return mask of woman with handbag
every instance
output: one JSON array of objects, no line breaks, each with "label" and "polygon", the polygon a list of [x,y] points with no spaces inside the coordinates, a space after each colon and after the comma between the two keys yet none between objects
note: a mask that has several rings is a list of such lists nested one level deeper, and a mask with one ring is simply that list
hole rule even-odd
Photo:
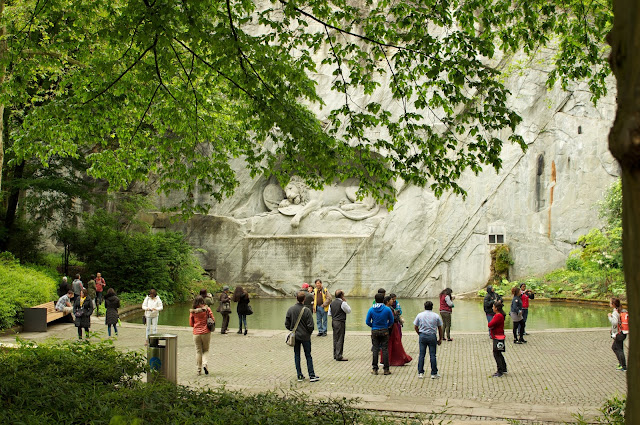
[{"label": "woman with handbag", "polygon": [[211,309],[207,306],[203,297],[199,295],[194,299],[190,312],[189,323],[193,330],[193,338],[196,349],[196,363],[198,376],[203,369],[206,375],[209,375],[207,359],[209,350],[211,333],[215,326],[215,320]]},{"label": "woman with handbag", "polygon": [[244,335],[247,335],[248,330],[247,325],[246,317],[249,315],[254,314],[249,304],[250,301],[248,292],[240,286],[236,286],[233,297],[233,301],[237,303],[237,312],[239,319],[239,329],[238,334],[243,334],[242,328],[244,322]]},{"label": "woman with handbag", "polygon": [[523,316],[523,306],[521,298],[521,292],[520,288],[516,286],[512,288],[512,293],[513,297],[511,303],[510,316],[513,324],[513,328],[514,344],[520,344],[528,342],[523,338],[524,329]]},{"label": "woman with handbag", "polygon": [[78,338],[82,340],[82,329],[84,328],[87,337],[91,323],[91,316],[93,312],[93,304],[91,299],[88,295],[88,290],[84,287],[81,291],[80,296],[75,297],[73,312],[75,319],[75,325],[78,330]]},{"label": "woman with handbag", "polygon": [[231,300],[229,293],[229,286],[224,286],[219,298],[219,305],[217,311],[222,314],[222,319],[221,334],[227,334],[231,310],[230,304]]},{"label": "woman with handbag", "polygon": [[498,300],[493,303],[492,310],[494,314],[491,320],[488,324],[490,334],[493,344],[493,353],[497,366],[497,372],[491,376],[496,378],[503,376],[503,374],[507,373],[507,366],[503,354],[505,347],[505,339],[504,328],[505,314],[502,301]]}]

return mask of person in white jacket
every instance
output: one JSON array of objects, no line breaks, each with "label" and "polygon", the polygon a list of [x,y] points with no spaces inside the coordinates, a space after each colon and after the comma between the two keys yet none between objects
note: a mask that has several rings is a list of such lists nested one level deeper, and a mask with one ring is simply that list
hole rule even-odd
[{"label": "person in white jacket", "polygon": [[145,345],[148,345],[148,338],[150,334],[155,334],[157,331],[157,325],[158,321],[159,313],[163,308],[162,302],[155,289],[151,289],[148,296],[144,300],[142,306],[146,320],[146,332],[145,339],[146,337]]}]

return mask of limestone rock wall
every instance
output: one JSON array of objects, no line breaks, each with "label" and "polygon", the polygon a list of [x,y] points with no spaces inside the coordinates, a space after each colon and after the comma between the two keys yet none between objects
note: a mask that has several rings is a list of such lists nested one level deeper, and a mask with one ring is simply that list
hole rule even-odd
[{"label": "limestone rock wall", "polygon": [[[352,203],[348,195],[353,182],[326,188],[319,205],[311,209],[296,224],[294,218],[300,207],[277,208],[278,204],[285,196],[283,189],[263,178],[251,179],[239,160],[235,165],[241,184],[235,195],[216,206],[205,216],[197,216],[185,223],[171,223],[165,215],[151,212],[147,218],[156,230],[170,229],[185,232],[191,244],[206,251],[201,254],[202,265],[220,282],[250,286],[268,295],[293,294],[300,284],[320,277],[332,290],[344,289],[348,295],[370,296],[381,286],[404,297],[433,296],[447,286],[457,293],[475,290],[485,285],[489,274],[491,237],[509,245],[515,261],[510,274],[513,279],[542,274],[563,265],[577,238],[600,223],[595,205],[619,175],[618,165],[608,151],[607,136],[614,117],[615,94],[613,80],[609,84],[609,95],[594,106],[586,87],[576,86],[565,92],[558,88],[548,91],[544,83],[547,71],[536,67],[538,57],[512,74],[507,83],[512,92],[511,105],[524,119],[517,131],[524,136],[528,149],[524,153],[518,146],[504,145],[501,172],[488,169],[476,176],[469,172],[460,181],[469,193],[466,199],[448,193],[437,200],[429,190],[410,186],[402,187],[393,210],[375,210],[371,217],[355,220],[348,218],[344,212],[372,212]],[[172,198],[156,197],[157,206],[170,205]],[[319,80],[329,78],[326,72]]]}]

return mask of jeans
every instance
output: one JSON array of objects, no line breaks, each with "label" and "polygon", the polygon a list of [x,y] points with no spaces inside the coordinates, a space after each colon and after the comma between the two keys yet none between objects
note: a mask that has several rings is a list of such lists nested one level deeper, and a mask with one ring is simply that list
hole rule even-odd
[{"label": "jeans", "polygon": [[198,372],[200,372],[203,367],[208,367],[207,358],[209,350],[211,334],[212,333],[208,332],[204,334],[193,335],[193,339],[195,344],[196,350],[196,363]]},{"label": "jeans", "polygon": [[301,368],[301,363],[300,348],[301,344],[304,352],[307,364],[307,368],[308,372],[310,378],[315,376],[315,375],[311,353],[311,340],[303,341],[296,338],[294,346],[294,359],[296,370],[298,376],[303,376]]},{"label": "jeans", "polygon": [[343,359],[343,349],[346,326],[346,324],[344,321],[340,321],[332,320],[333,340],[333,356],[335,360]]},{"label": "jeans", "polygon": [[118,332],[116,324],[110,325],[112,324],[108,325],[108,335],[110,338],[111,334],[111,327],[113,326],[114,331],[116,336],[118,335]]},{"label": "jeans", "polygon": [[523,308],[523,318],[521,326],[522,328],[522,335],[526,334],[525,333],[526,322],[528,317],[528,308]]},{"label": "jeans", "polygon": [[327,332],[327,320],[328,314],[324,309],[323,307],[318,307],[316,310],[317,322],[318,334],[326,334]]},{"label": "jeans", "polygon": [[426,355],[427,347],[428,347],[430,357],[431,375],[437,375],[438,373],[436,354],[437,344],[437,338],[435,334],[429,334],[419,333],[419,345],[418,374],[425,374],[424,367],[424,360]]},{"label": "jeans", "polygon": [[615,336],[613,341],[612,348],[617,358],[619,363],[623,369],[627,369],[626,359],[624,352],[624,340],[626,339],[627,335],[621,332]]},{"label": "jeans", "polygon": [[384,370],[387,371],[389,370],[389,355],[388,351],[389,333],[388,329],[381,329],[377,330],[371,330],[372,350],[372,366],[373,370],[378,370],[378,357],[380,350],[382,350],[383,366]]},{"label": "jeans", "polygon": [[156,334],[157,332],[157,327],[159,315],[155,317],[147,317],[146,335],[146,339],[148,339],[149,335],[152,334]]},{"label": "jeans", "polygon": [[243,314],[239,314],[238,312],[239,322],[239,330],[242,331],[242,327],[244,323],[244,327],[246,331],[247,329],[247,319],[246,321],[247,316]]}]

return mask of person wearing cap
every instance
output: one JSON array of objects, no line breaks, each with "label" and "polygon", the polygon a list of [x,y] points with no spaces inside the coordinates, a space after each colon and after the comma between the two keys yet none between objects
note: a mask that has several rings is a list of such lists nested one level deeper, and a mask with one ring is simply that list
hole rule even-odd
[{"label": "person wearing cap", "polygon": [[314,302],[313,289],[307,282],[303,283],[301,288],[305,293],[305,301],[304,299],[303,305],[308,308],[312,313],[313,311],[313,304]]},{"label": "person wearing cap", "polygon": [[221,334],[227,334],[227,330],[231,311],[231,299],[229,295],[230,287],[225,285],[219,298],[220,303],[217,309],[218,313],[219,311],[223,317],[221,329]]}]

